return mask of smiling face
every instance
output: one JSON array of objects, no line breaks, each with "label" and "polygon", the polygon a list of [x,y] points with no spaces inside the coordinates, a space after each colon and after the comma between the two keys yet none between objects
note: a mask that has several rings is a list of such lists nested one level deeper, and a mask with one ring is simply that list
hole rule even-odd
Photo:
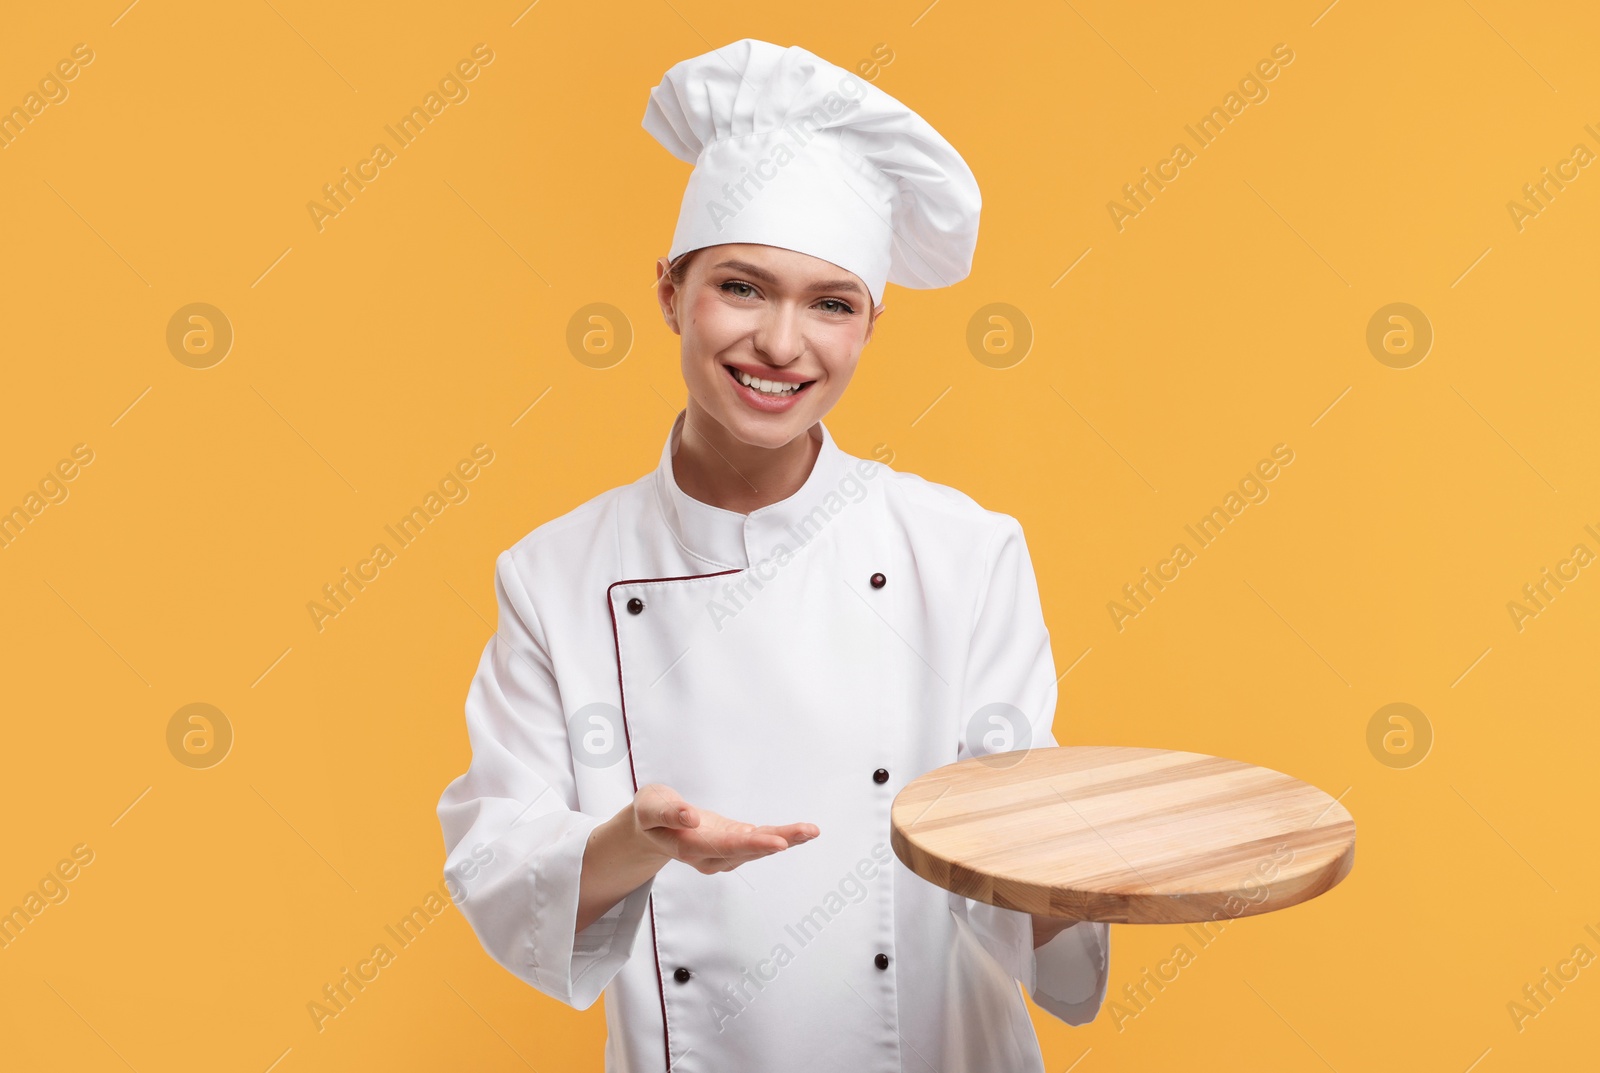
[{"label": "smiling face", "polygon": [[733,439],[757,447],[778,448],[806,432],[835,405],[852,377],[861,352],[871,337],[874,315],[867,290],[860,278],[827,261],[784,248],[753,244],[723,244],[694,251],[679,283],[664,258],[658,262],[658,298],[668,325],[682,337],[681,362],[691,404],[725,429]]}]

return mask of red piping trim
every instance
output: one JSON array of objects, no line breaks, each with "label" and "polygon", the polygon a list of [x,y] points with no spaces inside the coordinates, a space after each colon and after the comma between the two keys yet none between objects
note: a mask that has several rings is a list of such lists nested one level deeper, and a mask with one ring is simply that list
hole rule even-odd
[{"label": "red piping trim", "polygon": [[[639,788],[632,752],[631,731],[627,723],[625,695],[623,689],[620,644],[614,605],[611,599],[611,592],[616,586],[682,580],[694,580],[742,572],[742,568],[731,569],[703,575],[688,575],[660,578],[626,579],[612,583],[607,589],[607,606],[613,631],[614,649],[616,654],[619,703],[624,725],[626,751],[630,766],[630,775],[636,796]],[[654,896],[653,891],[649,901],[653,950],[655,955],[659,996],[662,1012],[666,1063],[664,1069],[671,1073],[672,1065],[669,1028],[667,1018],[664,983],[654,909]]]}]

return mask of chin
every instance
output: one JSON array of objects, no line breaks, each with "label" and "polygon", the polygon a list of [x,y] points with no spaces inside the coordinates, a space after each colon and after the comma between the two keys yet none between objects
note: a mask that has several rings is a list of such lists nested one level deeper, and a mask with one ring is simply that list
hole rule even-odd
[{"label": "chin", "polygon": [[773,449],[782,447],[806,431],[816,420],[797,410],[775,415],[759,415],[736,409],[733,413],[722,412],[717,414],[718,420],[736,440],[752,446]]}]

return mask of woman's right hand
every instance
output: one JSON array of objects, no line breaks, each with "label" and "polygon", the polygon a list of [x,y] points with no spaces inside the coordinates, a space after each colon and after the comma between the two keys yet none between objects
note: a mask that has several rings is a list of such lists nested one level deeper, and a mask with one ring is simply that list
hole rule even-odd
[{"label": "woman's right hand", "polygon": [[760,826],[730,819],[687,803],[673,788],[662,784],[648,784],[638,790],[632,804],[633,825],[637,836],[659,854],[684,862],[704,874],[723,872],[813,839],[821,832],[811,823]]}]

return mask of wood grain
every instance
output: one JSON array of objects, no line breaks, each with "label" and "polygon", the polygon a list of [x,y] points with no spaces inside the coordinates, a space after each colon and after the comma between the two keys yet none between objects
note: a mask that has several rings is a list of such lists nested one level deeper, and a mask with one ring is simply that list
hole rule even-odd
[{"label": "wood grain", "polygon": [[926,773],[902,788],[891,806],[891,846],[908,869],[940,887],[989,904],[1047,916],[1120,923],[1187,923],[1257,915],[1298,904],[1330,890],[1352,870],[1356,828],[1349,811],[1322,790],[1267,767],[1196,753],[1137,747],[1077,746],[1016,751],[965,760]]}]

